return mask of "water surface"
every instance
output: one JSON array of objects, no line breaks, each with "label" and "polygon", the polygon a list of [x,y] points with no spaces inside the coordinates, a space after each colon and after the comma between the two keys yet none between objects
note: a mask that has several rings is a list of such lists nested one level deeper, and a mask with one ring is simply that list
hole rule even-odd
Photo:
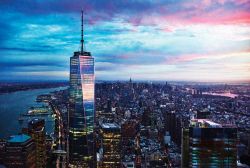
[{"label": "water surface", "polygon": [[64,89],[67,87],[57,87],[59,88],[39,89],[32,90],[13,92],[15,93],[9,93],[0,95],[0,139],[2,138],[6,138],[12,135],[16,134],[20,132],[20,128],[18,120],[20,114],[22,114],[26,113],[29,108],[33,106],[38,106],[43,104],[35,101],[37,96],[41,94],[45,94],[54,91]]}]

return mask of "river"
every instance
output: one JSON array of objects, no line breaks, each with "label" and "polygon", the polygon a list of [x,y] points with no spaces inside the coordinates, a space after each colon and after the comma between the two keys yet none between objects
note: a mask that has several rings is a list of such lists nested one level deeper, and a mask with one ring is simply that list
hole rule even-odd
[{"label": "river", "polygon": [[41,94],[45,94],[53,91],[65,89],[67,87],[57,87],[59,88],[40,89],[21,91],[10,93],[0,95],[0,139],[2,138],[6,138],[12,135],[16,134],[20,132],[20,128],[18,120],[19,115],[22,114],[26,113],[29,108],[33,106],[43,105],[40,103],[36,102],[36,97]]},{"label": "river", "polygon": [[204,92],[201,94],[208,95],[221,96],[233,98],[235,98],[240,95],[237,94],[235,94],[228,92],[223,92],[219,93],[213,92]]}]

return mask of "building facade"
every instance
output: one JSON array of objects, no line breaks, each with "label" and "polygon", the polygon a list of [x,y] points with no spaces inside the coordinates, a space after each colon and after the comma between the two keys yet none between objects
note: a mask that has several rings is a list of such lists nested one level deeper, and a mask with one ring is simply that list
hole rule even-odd
[{"label": "building facade", "polygon": [[114,123],[105,123],[101,124],[100,136],[101,136],[102,155],[100,161],[100,162],[98,165],[99,168],[120,168],[121,166],[121,130],[120,126]]},{"label": "building facade", "polygon": [[5,155],[6,141],[1,139],[0,140],[0,165],[3,165],[5,160]]},{"label": "building facade", "polygon": [[94,59],[91,55],[91,53],[83,50],[83,27],[82,29],[81,52],[75,52],[73,56],[70,59],[70,84],[69,107],[69,137],[68,141],[69,161],[69,166],[74,167],[94,167],[95,164],[94,161],[95,156],[94,151],[94,137],[93,133],[94,129],[95,111],[94,106],[94,89],[95,85],[94,64]]},{"label": "building facade", "polygon": [[31,137],[27,135],[23,134],[19,135],[11,136],[9,140],[7,141],[5,151],[6,149],[5,154],[4,165],[9,168],[14,168],[18,167],[27,168],[36,168],[36,164],[35,151],[35,145]]},{"label": "building facade", "polygon": [[237,167],[237,128],[229,126],[223,126],[219,124],[212,122],[208,120],[200,119],[194,119],[196,120],[191,120],[191,124],[189,128],[189,145],[185,145],[189,147],[189,167],[195,168],[202,167],[212,167],[210,168],[225,167],[230,168]]},{"label": "building facade", "polygon": [[46,154],[46,144],[45,127],[45,120],[43,119],[32,119],[28,124],[28,133],[32,138],[35,144],[36,148],[35,147],[36,163],[36,168],[45,168],[46,166],[47,157]]}]

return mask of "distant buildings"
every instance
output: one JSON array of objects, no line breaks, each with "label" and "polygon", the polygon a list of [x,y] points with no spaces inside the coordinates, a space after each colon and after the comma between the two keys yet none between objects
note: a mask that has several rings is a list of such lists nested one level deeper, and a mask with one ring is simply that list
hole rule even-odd
[{"label": "distant buildings", "polygon": [[7,141],[6,146],[5,152],[4,165],[9,168],[18,168],[16,167],[25,168],[36,168],[35,153],[35,145],[33,141],[30,136],[23,134],[19,135],[17,135],[11,136],[9,140]]},{"label": "distant buildings", "polygon": [[224,127],[221,125],[213,122],[209,120],[201,119],[192,119],[190,125],[189,130],[184,130],[183,135],[182,163],[182,167],[186,167],[188,165],[195,168],[198,167],[237,167],[237,128],[228,126]]},{"label": "distant buildings", "polygon": [[101,147],[102,152],[100,160],[100,162],[98,165],[98,167],[103,168],[120,168],[121,166],[121,127],[114,123],[102,123],[101,126],[100,135],[101,139],[101,143],[102,149]]},{"label": "distant buildings", "polygon": [[[83,28],[83,24],[82,27],[81,52],[75,52],[73,56],[70,59],[70,79],[69,112],[69,142],[68,140],[69,148],[69,162],[70,166],[74,167],[94,167],[94,139],[93,135],[94,125],[95,112],[94,107],[94,87],[95,83],[94,68],[94,59],[89,52],[84,51]],[[82,15],[82,25],[83,23],[83,13]]]}]

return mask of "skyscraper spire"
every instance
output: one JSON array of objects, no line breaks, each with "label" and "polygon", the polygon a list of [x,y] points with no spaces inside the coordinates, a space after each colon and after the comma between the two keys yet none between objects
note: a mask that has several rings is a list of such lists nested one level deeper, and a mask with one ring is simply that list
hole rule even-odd
[{"label": "skyscraper spire", "polygon": [[83,54],[84,50],[84,45],[83,32],[83,9],[81,12],[81,54]]},{"label": "skyscraper spire", "polygon": [[95,87],[94,57],[93,59],[90,52],[86,52],[84,47],[83,16],[83,11],[81,11],[81,50],[78,49],[70,59],[70,80],[69,97],[68,126],[68,155],[69,167],[82,167],[95,168],[95,141],[94,137],[95,115]]}]

